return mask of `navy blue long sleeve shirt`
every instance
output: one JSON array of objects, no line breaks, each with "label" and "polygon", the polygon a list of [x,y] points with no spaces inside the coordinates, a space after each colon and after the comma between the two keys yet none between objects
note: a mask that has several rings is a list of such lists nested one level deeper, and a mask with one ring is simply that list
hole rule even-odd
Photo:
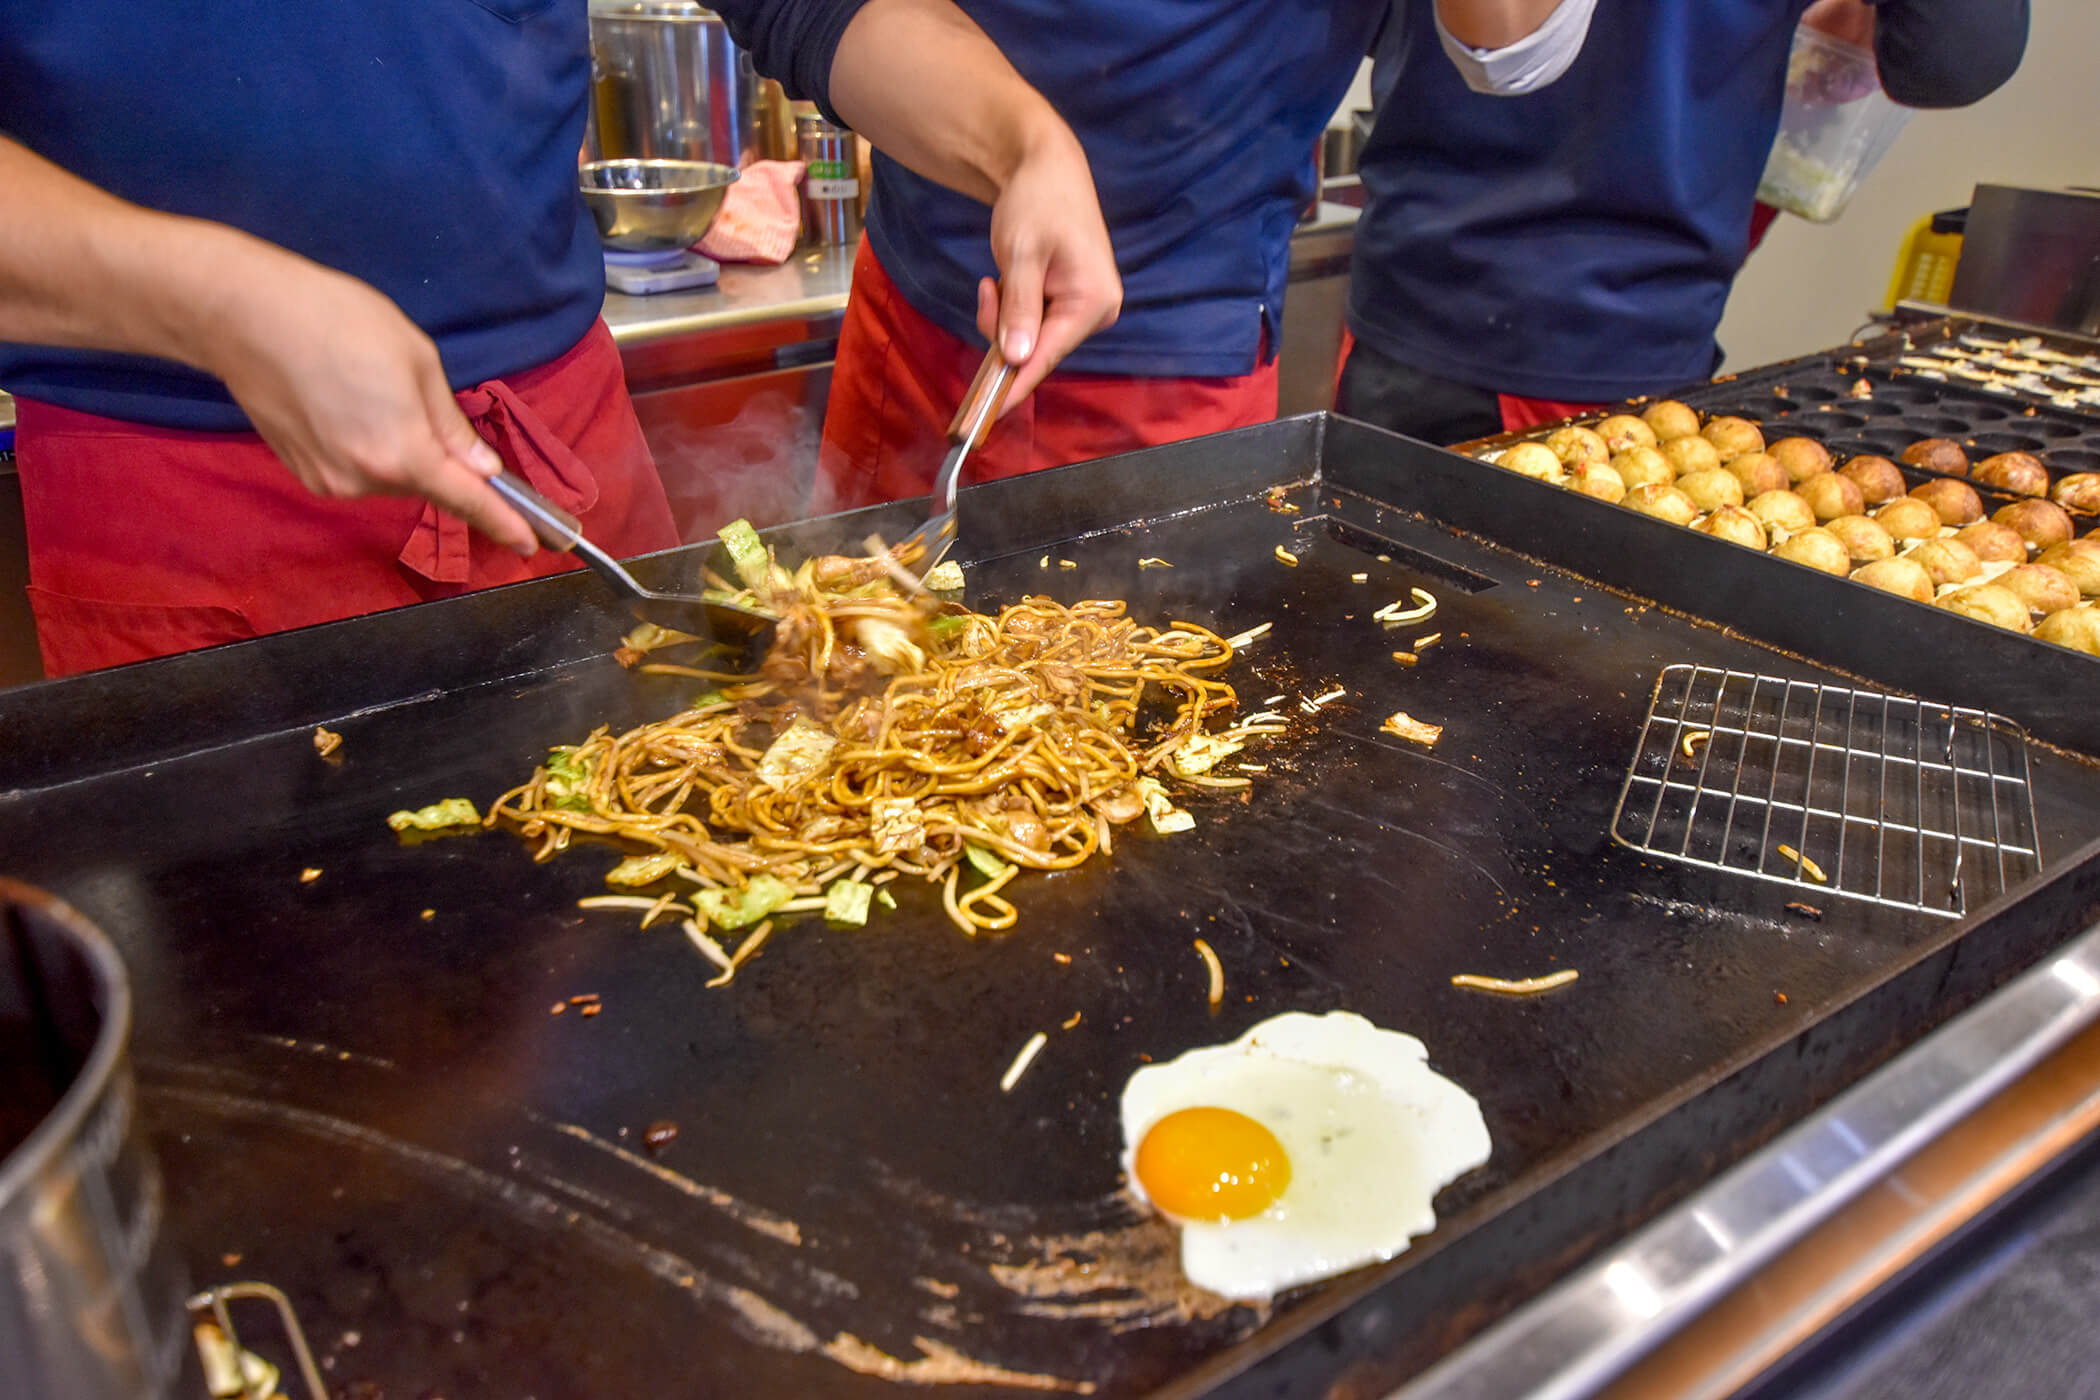
[{"label": "navy blue long sleeve shirt", "polygon": [[[1085,342],[1063,363],[1068,370],[1144,376],[1227,376],[1254,369],[1266,326],[1273,349],[1287,275],[1290,233],[1312,192],[1314,144],[1343,96],[1387,8],[1384,0],[962,0],[963,7],[1070,125],[1086,151],[1114,245],[1125,297],[1119,322]],[[988,241],[989,209],[877,155],[867,230],[874,252],[913,308],[960,338],[976,343],[976,285],[995,272]],[[1408,8],[1430,14],[1428,0],[1408,0]]]},{"label": "navy blue long sleeve shirt", "polygon": [[[1426,15],[1402,10],[1379,42],[1374,78],[1378,118],[1359,162],[1368,206],[1356,232],[1348,319],[1356,338],[1408,366],[1479,388],[1562,401],[1611,401],[1709,377],[1721,359],[1714,337],[1732,281],[1747,256],[1753,197],[1779,123],[1792,35],[1808,0],[1606,0],[1597,6],[1586,47],[1558,83],[1536,94],[1506,99],[1470,93],[1443,60]],[[2025,48],[2027,0],[1879,0],[1875,43],[1884,88],[1898,101],[1918,106],[1959,106],[1983,97],[2011,76]]]},{"label": "navy blue long sleeve shirt", "polygon": [[[271,0],[199,0],[183,4],[0,3],[0,132],[98,187],[149,208],[227,223],[371,283],[435,339],[450,382],[461,387],[550,361],[581,338],[603,305],[601,244],[575,186],[590,81],[586,13],[582,0],[369,0],[327,5]],[[0,343],[0,388],[67,407],[158,426],[217,431],[245,429],[247,421],[215,378],[177,364],[138,356]],[[716,6],[763,70],[822,102],[839,37],[864,0],[728,0]]]}]

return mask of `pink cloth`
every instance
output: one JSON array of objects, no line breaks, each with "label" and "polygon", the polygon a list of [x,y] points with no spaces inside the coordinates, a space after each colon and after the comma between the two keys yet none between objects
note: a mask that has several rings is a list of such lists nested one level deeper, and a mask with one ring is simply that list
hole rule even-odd
[{"label": "pink cloth", "polygon": [[696,246],[701,253],[721,262],[783,263],[796,246],[801,230],[801,213],[798,189],[806,168],[802,161],[757,161],[743,168],[740,179],[731,186],[721,209],[705,237]]}]

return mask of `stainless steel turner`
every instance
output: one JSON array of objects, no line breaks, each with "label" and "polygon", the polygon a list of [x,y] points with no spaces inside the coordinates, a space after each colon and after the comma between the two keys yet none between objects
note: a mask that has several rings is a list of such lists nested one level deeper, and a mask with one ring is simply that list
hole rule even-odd
[{"label": "stainless steel turner", "polygon": [[956,538],[956,501],[962,467],[968,454],[983,443],[997,417],[1016,372],[995,343],[987,352],[947,432],[952,444],[936,474],[926,523],[900,541],[896,551],[900,560],[908,557],[913,544],[924,545],[925,557],[907,566],[917,578],[922,578],[943,560]]},{"label": "stainless steel turner", "polygon": [[549,548],[574,553],[620,595],[632,613],[641,620],[710,640],[765,645],[777,621],[773,614],[727,602],[689,594],[661,592],[644,587],[616,559],[584,537],[575,518],[514,475],[504,472],[489,480],[498,493],[527,519],[541,542]]}]

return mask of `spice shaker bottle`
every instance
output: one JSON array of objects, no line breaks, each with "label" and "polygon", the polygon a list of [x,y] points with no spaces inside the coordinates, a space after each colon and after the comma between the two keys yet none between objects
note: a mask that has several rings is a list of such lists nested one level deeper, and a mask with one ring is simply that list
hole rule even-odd
[{"label": "spice shaker bottle", "polygon": [[805,226],[810,241],[818,245],[851,244],[861,234],[860,191],[854,134],[817,113],[803,113],[796,120],[799,153],[807,168],[802,190]]}]

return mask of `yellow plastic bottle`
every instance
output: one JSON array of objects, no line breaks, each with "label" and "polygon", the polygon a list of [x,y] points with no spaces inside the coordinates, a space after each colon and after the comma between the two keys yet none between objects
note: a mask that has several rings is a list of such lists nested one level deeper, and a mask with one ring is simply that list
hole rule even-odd
[{"label": "yellow plastic bottle", "polygon": [[1910,229],[1896,259],[1884,308],[1891,311],[1900,300],[1920,301],[1940,305],[1948,304],[1964,239],[1958,221],[1943,213],[1920,218]]}]

